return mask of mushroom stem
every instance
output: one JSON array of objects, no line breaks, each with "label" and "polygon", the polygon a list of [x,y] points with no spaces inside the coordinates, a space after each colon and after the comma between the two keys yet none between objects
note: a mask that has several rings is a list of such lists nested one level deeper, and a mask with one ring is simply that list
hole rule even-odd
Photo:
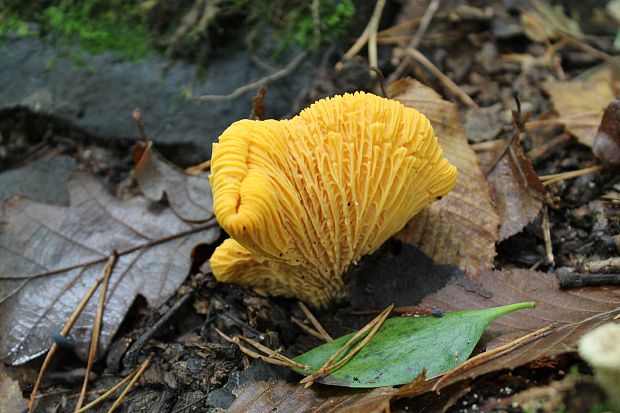
[{"label": "mushroom stem", "polygon": [[620,324],[608,323],[594,329],[586,334],[580,341],[579,346],[579,355],[592,366],[595,374],[595,378],[602,388],[606,391],[610,405],[616,411],[620,411]]}]

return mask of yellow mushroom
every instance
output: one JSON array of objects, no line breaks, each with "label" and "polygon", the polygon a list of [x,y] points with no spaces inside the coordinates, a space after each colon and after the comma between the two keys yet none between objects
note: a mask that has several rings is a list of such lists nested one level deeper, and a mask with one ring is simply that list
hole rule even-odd
[{"label": "yellow mushroom", "polygon": [[349,266],[376,249],[424,207],[453,188],[457,172],[444,156],[427,118],[415,110],[395,101],[367,93],[358,92],[319,100],[290,120],[238,121],[225,130],[213,148],[210,179],[212,185],[215,214],[221,226],[231,237],[216,249],[211,259],[212,274],[220,281],[251,287],[261,294],[294,296],[315,306],[325,306],[338,297],[343,288],[343,275]]}]

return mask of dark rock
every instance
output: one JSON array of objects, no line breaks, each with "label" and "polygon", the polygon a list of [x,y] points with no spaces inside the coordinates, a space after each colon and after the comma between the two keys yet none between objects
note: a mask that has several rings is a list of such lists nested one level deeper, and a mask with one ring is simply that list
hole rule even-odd
[{"label": "dark rock", "polygon": [[[76,50],[44,43],[35,38],[8,37],[0,50],[0,110],[22,107],[34,112],[52,116],[75,126],[103,143],[119,140],[135,140],[138,135],[130,112],[136,107],[141,108],[148,131],[158,146],[175,162],[196,163],[209,158],[211,153],[211,144],[228,125],[236,120],[247,117],[251,110],[251,98],[257,91],[250,91],[235,99],[202,103],[181,97],[189,90],[194,97],[206,94],[227,94],[251,81],[264,77],[267,73],[252,63],[251,53],[240,46],[231,45],[210,60],[204,78],[197,78],[196,67],[182,62],[172,63],[160,57],[149,58],[140,62],[119,61],[110,54],[92,56],[79,50],[84,64],[79,65],[68,56]],[[287,113],[298,94],[312,79],[315,69],[312,59],[306,59],[288,76],[269,85],[265,100],[267,117],[278,118]],[[291,60],[295,52],[283,56],[279,65],[283,66]],[[264,54],[261,58],[268,59],[274,52],[263,47],[259,52]],[[175,151],[164,150],[172,145]]]},{"label": "dark rock", "polygon": [[[75,165],[75,160],[67,156],[58,156],[54,157],[41,159],[26,166],[17,169],[9,170],[0,173],[0,205],[3,205],[5,201],[13,195],[17,195],[29,198],[40,202],[65,205],[69,202],[66,182],[68,177]],[[3,208],[0,208],[0,221],[4,220]]]}]

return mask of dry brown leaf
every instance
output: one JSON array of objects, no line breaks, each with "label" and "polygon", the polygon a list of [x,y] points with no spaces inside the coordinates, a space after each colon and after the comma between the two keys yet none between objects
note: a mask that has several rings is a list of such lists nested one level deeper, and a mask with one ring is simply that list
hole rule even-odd
[{"label": "dry brown leaf", "polygon": [[292,412],[314,412],[329,413],[340,412],[379,413],[384,411],[386,404],[397,389],[393,388],[377,388],[369,391],[365,390],[336,389],[332,387],[316,386],[307,389],[302,385],[285,381],[279,378],[269,380],[255,381],[242,385],[234,391],[237,397],[232,406],[226,410],[230,413],[260,413],[273,411]]},{"label": "dry brown leaf", "polygon": [[[505,151],[509,138],[485,143],[483,148],[477,152],[484,171],[490,171],[486,177],[491,187],[492,196],[500,218],[500,225],[498,234],[500,242],[519,232],[539,214],[544,196],[544,189],[541,182],[532,166],[531,162],[517,142],[513,141],[509,149]],[[505,152],[499,161],[493,164],[503,152]]]},{"label": "dry brown leaf", "polygon": [[611,102],[606,109],[602,121],[595,138],[593,148],[595,154],[606,168],[612,169],[620,167],[620,98]]},{"label": "dry brown leaf", "polygon": [[135,164],[135,177],[142,192],[149,198],[155,201],[161,201],[165,195],[170,206],[183,220],[193,222],[203,222],[213,218],[212,195],[209,179],[206,173],[196,175],[187,173],[182,169],[168,161],[154,148],[152,141],[136,143],[132,149],[132,154]]},{"label": "dry brown leaf", "polygon": [[[551,357],[576,350],[576,344],[581,336],[591,329],[612,319],[620,313],[620,287],[606,287],[578,289],[567,291],[560,290],[556,276],[551,273],[544,273],[520,269],[508,271],[482,271],[475,280],[481,288],[491,293],[493,297],[485,298],[475,292],[468,292],[463,288],[464,280],[456,280],[437,292],[424,299],[422,305],[433,307],[438,306],[445,311],[484,308],[510,303],[533,300],[538,306],[532,310],[515,312],[500,318],[489,326],[485,335],[487,348],[505,344],[519,337],[548,325],[557,324],[556,328],[540,336],[535,340],[473,368],[454,375],[441,384],[440,388],[465,379],[477,377],[490,372],[517,367],[543,357]],[[430,389],[435,381],[428,381],[424,387],[411,394],[419,394]]]},{"label": "dry brown leaf", "polygon": [[459,120],[458,111],[455,105],[442,99],[436,92],[414,80],[402,79],[392,84],[389,91],[390,96],[406,105],[417,109],[428,117],[447,158],[458,170],[458,176],[455,188],[444,198],[432,204],[411,220],[397,236],[400,240],[416,245],[438,263],[455,265],[470,273],[475,273],[479,270],[492,268],[495,254],[495,243],[498,239],[499,218],[495,210],[488,185],[480,167],[480,161],[467,142],[467,138]]},{"label": "dry brown leaf", "polygon": [[[82,172],[72,174],[68,185],[71,203],[69,207],[49,205],[21,198],[13,198],[5,204],[6,224],[0,233],[0,343],[0,358],[8,363],[17,364],[26,362],[46,351],[86,291],[94,282],[109,255],[116,249],[119,255],[110,282],[100,338],[100,350],[106,349],[137,294],[142,294],[152,306],[159,306],[174,292],[187,276],[191,263],[191,252],[197,244],[214,242],[219,237],[219,229],[213,220],[199,225],[184,222],[168,207],[154,203],[143,196],[138,196],[126,201],[116,200],[94,177]],[[98,300],[91,300],[77,321],[69,337],[75,345],[75,349],[81,357],[86,357]]]},{"label": "dry brown leaf", "polygon": [[565,125],[566,129],[572,134],[583,144],[592,147],[595,136],[602,119],[605,108],[614,98],[614,77],[611,67],[604,67],[586,76],[568,81],[557,81],[544,83],[543,88],[548,93],[555,108],[559,115],[558,121]]}]

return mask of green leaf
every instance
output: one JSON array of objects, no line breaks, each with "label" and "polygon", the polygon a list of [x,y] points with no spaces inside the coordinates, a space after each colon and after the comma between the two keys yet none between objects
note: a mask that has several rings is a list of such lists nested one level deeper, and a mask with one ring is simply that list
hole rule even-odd
[{"label": "green leaf", "polygon": [[[375,335],[358,354],[342,366],[322,378],[320,382],[325,384],[349,387],[365,388],[400,385],[411,382],[426,368],[426,377],[431,377],[447,372],[467,360],[489,323],[501,316],[520,309],[534,308],[535,302],[524,302],[516,304],[480,310],[464,311],[448,313],[441,317],[396,317],[387,320]],[[356,333],[352,333],[320,346],[293,359],[302,364],[310,366],[309,370],[293,369],[304,376],[314,373]],[[352,347],[336,359],[334,363],[346,356]]]}]

